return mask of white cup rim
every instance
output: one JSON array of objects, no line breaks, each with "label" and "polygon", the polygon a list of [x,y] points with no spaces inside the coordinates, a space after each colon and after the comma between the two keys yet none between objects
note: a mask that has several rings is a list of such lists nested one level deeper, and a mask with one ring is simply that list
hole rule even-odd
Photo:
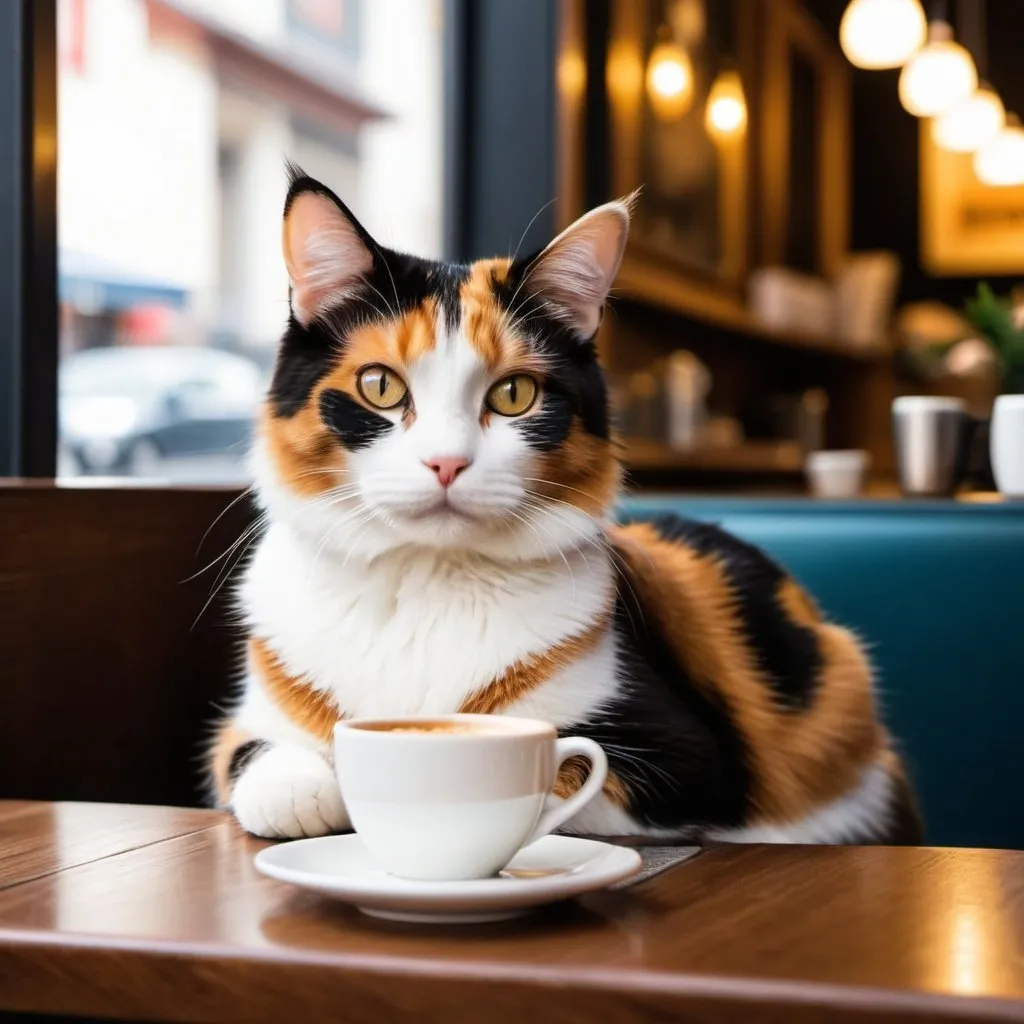
[{"label": "white cup rim", "polygon": [[806,460],[808,467],[817,468],[842,468],[866,466],[869,460],[869,453],[863,449],[840,449],[830,450],[824,449],[808,453]]},{"label": "white cup rim", "polygon": [[[340,733],[359,736],[369,741],[426,743],[437,742],[506,742],[532,738],[544,738],[557,739],[557,730],[550,723],[540,720],[498,715],[464,713],[444,715],[408,715],[351,719],[338,722],[334,727],[335,737]],[[456,723],[481,726],[480,731],[452,732],[436,731],[410,732],[394,731],[394,726],[407,725],[413,726],[427,723],[447,724]]]},{"label": "white cup rim", "polygon": [[892,406],[893,410],[920,410],[949,411],[966,412],[967,404],[965,399],[947,396],[936,396],[917,395],[913,396],[900,396],[893,400]]}]

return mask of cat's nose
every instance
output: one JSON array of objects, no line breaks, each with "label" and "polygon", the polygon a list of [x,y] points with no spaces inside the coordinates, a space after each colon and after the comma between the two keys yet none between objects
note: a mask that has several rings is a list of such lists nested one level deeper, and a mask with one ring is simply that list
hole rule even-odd
[{"label": "cat's nose", "polygon": [[470,460],[460,457],[450,457],[440,457],[424,460],[424,464],[436,473],[440,484],[447,489],[461,472],[470,465]]}]

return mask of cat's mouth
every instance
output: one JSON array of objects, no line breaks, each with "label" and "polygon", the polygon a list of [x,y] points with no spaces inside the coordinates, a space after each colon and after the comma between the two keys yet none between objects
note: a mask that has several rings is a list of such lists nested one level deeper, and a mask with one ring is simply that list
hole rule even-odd
[{"label": "cat's mouth", "polygon": [[405,518],[417,522],[477,522],[480,517],[453,504],[449,498],[443,497],[429,507],[411,510],[404,512]]}]

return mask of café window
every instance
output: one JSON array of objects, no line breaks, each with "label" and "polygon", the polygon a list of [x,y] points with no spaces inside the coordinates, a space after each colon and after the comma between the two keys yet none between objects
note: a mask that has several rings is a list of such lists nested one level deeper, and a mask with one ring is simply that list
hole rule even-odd
[{"label": "caf\u00e9 window", "polygon": [[384,243],[426,255],[439,255],[442,243],[442,33],[440,0],[411,4],[397,0],[58,0],[59,74],[58,257],[60,346],[59,389],[59,473],[64,476],[147,476],[175,482],[244,482],[253,420],[287,315],[287,281],[279,248],[286,157],[329,184]]}]

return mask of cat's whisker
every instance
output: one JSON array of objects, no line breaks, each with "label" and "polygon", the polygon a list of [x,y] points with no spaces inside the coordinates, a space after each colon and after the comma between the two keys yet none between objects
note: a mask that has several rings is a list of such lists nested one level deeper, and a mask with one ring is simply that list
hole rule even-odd
[{"label": "cat's whisker", "polygon": [[242,534],[231,543],[226,550],[216,556],[202,567],[194,572],[189,576],[180,581],[183,585],[192,582],[200,577],[223,559],[229,556],[235,548],[250,531],[266,521],[265,514],[261,514],[257,519],[247,525],[243,530]]},{"label": "cat's whisker", "polygon": [[[567,514],[560,509],[551,507],[528,497],[524,499],[535,512],[541,512],[547,515],[553,515],[562,523],[570,528],[575,528],[578,524],[572,521]],[[583,547],[593,543],[593,538],[587,536],[568,541],[571,550],[579,554],[590,572],[590,564]],[[588,520],[594,517],[587,516]]]},{"label": "cat's whisker", "polygon": [[366,520],[373,518],[373,510],[363,506],[340,518],[337,523],[333,524],[323,537],[313,559],[310,570],[310,577],[318,564],[321,557],[333,540],[342,529],[351,529],[362,524]]},{"label": "cat's whisker", "polygon": [[197,556],[210,533],[217,524],[236,504],[248,496],[252,494],[255,488],[255,483],[247,487],[228,504],[214,519],[204,533],[196,549]]},{"label": "cat's whisker", "polygon": [[236,570],[248,551],[259,537],[261,528],[265,523],[257,520],[242,536],[233,546],[232,550],[237,550],[241,546],[238,554],[233,563],[230,562],[230,553],[219,574],[207,599],[190,627],[190,631],[195,629],[205,613],[216,599],[232,574]]},{"label": "cat's whisker", "polygon": [[526,519],[529,523],[535,534],[539,536],[542,541],[546,540],[554,545],[557,552],[565,566],[567,572],[571,581],[572,589],[572,598],[574,604],[577,597],[577,583],[576,576],[561,545],[557,544],[557,540],[549,530],[545,530],[543,534],[537,532],[541,529],[541,525],[527,515]]},{"label": "cat's whisker", "polygon": [[553,197],[542,205],[533,216],[522,233],[514,253],[510,259],[510,263],[514,263],[518,256],[519,251],[527,235],[539,216],[553,204],[557,201],[556,197]]},{"label": "cat's whisker", "polygon": [[[587,498],[593,501],[603,508],[606,499],[596,495],[592,492],[557,481],[549,480],[544,478],[524,477],[522,479],[529,483],[537,483],[563,490],[571,491]],[[560,500],[553,497],[552,500]]]}]

